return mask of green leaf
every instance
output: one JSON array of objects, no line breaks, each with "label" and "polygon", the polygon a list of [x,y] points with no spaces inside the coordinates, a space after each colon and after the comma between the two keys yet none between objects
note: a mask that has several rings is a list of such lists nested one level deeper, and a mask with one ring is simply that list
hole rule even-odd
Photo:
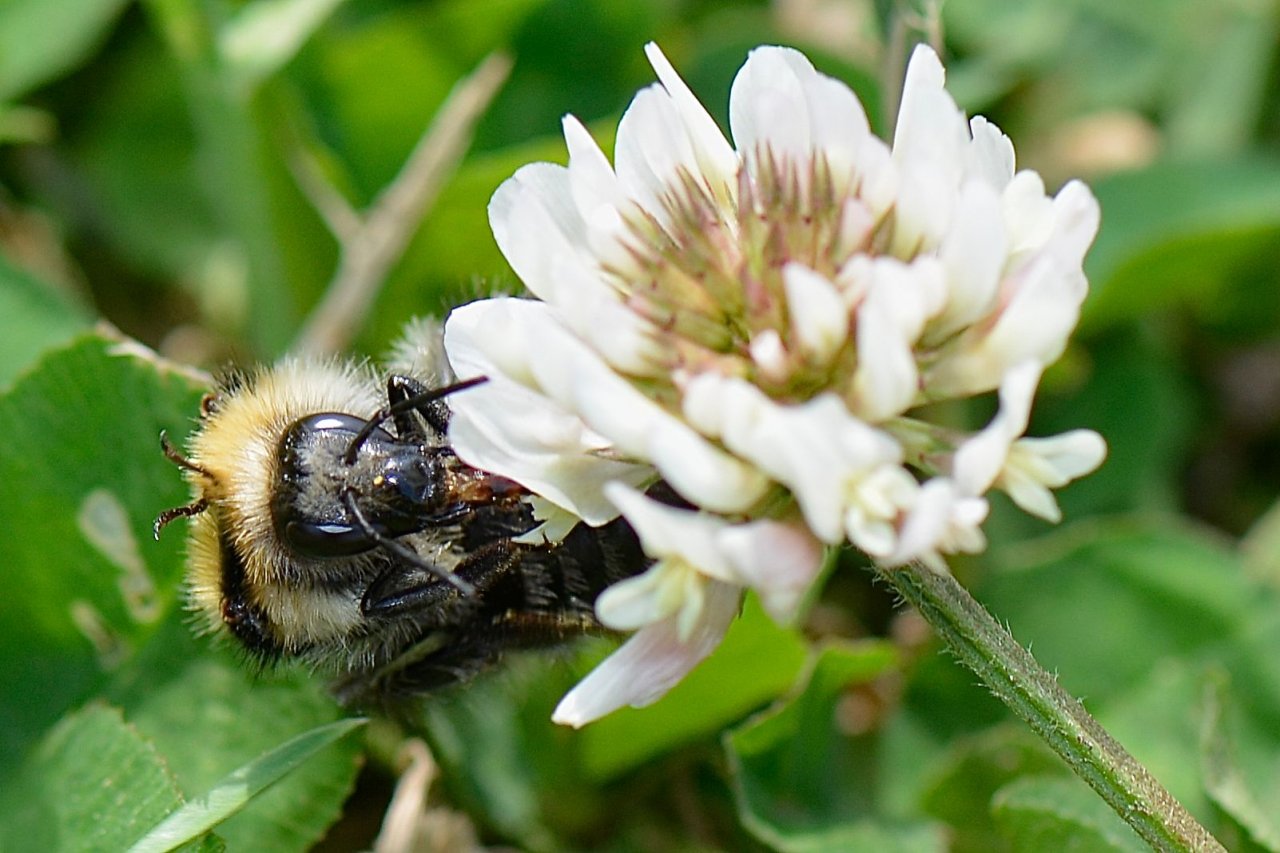
[{"label": "green leaf", "polygon": [[991,811],[992,799],[997,791],[1020,777],[1031,775],[1064,775],[1070,773],[1064,763],[1022,723],[1000,725],[955,742],[934,765],[919,801],[928,814],[949,825],[953,830],[952,851],[979,851],[992,849],[999,839]]},{"label": "green leaf", "polygon": [[188,501],[187,490],[174,466],[159,451],[156,438],[163,427],[181,435],[198,405],[199,386],[165,366],[137,345],[88,335],[47,354],[0,397],[0,429],[5,437],[5,452],[0,454],[0,514],[11,534],[0,538],[0,565],[16,594],[0,596],[0,659],[24,662],[8,670],[0,702],[0,773],[7,773],[28,747],[68,709],[83,702],[156,631],[164,615],[175,609],[181,569],[181,537],[171,535],[159,544],[152,542],[151,524],[159,510]]},{"label": "green leaf", "polygon": [[853,822],[815,832],[800,834],[783,839],[771,839],[767,841],[771,848],[786,853],[848,853],[852,851],[875,851],[879,853],[924,853],[948,850],[946,834],[942,827],[920,823],[904,824],[866,820]]},{"label": "green leaf", "polygon": [[[1185,303],[1209,318],[1221,316],[1225,308],[1219,302],[1242,290],[1241,275],[1253,275],[1256,267],[1268,269],[1280,243],[1280,161],[1265,159],[1238,160],[1226,162],[1164,163],[1142,170],[1114,175],[1093,184],[1103,212],[1103,225],[1086,264],[1092,287],[1081,322],[1086,328],[1097,327]],[[1257,323],[1260,312],[1257,303],[1239,308]]]},{"label": "green leaf", "polygon": [[461,58],[469,65],[475,65],[483,57],[499,46],[508,45],[532,12],[547,4],[549,0],[490,0],[481,6],[470,0],[437,0],[415,17],[425,31],[433,35],[436,42]]},{"label": "green leaf", "polygon": [[1275,502],[1260,518],[1256,519],[1250,529],[1241,541],[1240,548],[1246,569],[1251,577],[1257,578],[1273,589],[1280,589],[1280,502]]},{"label": "green leaf", "polygon": [[[1173,512],[1178,509],[1179,488],[1204,418],[1174,344],[1126,326],[1091,342],[1089,354],[1090,374],[1074,394],[1039,399],[1031,435],[1050,435],[1086,426],[1099,431],[1108,442],[1108,457],[1099,470],[1056,493],[1065,518],[1139,511]],[[1051,528],[1036,520],[1034,527],[1042,533]],[[993,534],[990,541],[1002,541]]]},{"label": "green leaf", "polygon": [[[961,53],[974,55],[970,63],[956,62],[957,74],[948,73],[948,89],[954,88],[964,104],[976,96],[988,100],[1011,93],[1015,86],[1034,90],[1040,85],[1060,94],[1057,99],[1041,94],[1032,104],[1049,113],[1049,121],[1090,109],[1154,98],[1167,82],[1166,57],[1160,49],[1162,37],[1170,30],[1163,17],[1151,11],[1166,11],[1171,0],[1134,0],[1121,6],[1097,7],[1087,2],[1058,2],[1039,0],[1013,4],[992,0],[977,0],[944,6],[945,27],[950,40],[969,48]],[[1175,0],[1181,12],[1189,0]]]},{"label": "green leaf", "polygon": [[324,28],[314,35],[287,70],[286,80],[296,86],[311,125],[300,125],[315,131],[322,146],[345,171],[337,185],[351,191],[350,205],[363,210],[396,175],[456,81],[470,69],[447,50],[437,49],[420,21],[420,10],[401,5],[387,9],[383,14],[344,19],[344,25]]},{"label": "green leaf", "polygon": [[[575,778],[559,759],[571,751],[563,745],[569,733],[549,723],[557,691],[566,687],[564,673],[542,658],[527,656],[504,661],[503,670],[483,676],[461,688],[432,697],[424,703],[423,715],[434,755],[445,769],[451,790],[464,801],[480,809],[490,823],[508,838],[519,839],[521,846],[533,850],[555,849],[558,845],[543,822],[541,795],[554,788],[557,801],[565,797]],[[543,695],[549,687],[552,695]]]},{"label": "green leaf", "polygon": [[1171,519],[1077,523],[1039,539],[1000,551],[1001,571],[988,576],[974,594],[994,613],[1007,620],[1015,638],[1034,649],[1040,664],[1059,673],[1063,685],[1075,695],[1088,697],[1092,703],[1104,702],[1143,679],[1159,661],[1169,657],[1190,655],[1222,643],[1242,630],[1243,617],[1258,592],[1243,573],[1238,556],[1216,538]]},{"label": "green leaf", "polygon": [[[727,724],[783,693],[794,681],[806,658],[807,645],[796,633],[779,627],[766,615],[754,596],[749,596],[743,610],[716,651],[659,701],[645,708],[624,708],[584,728],[578,735],[582,758],[587,772],[599,778],[612,777],[687,742],[713,734]],[[890,665],[882,656],[878,657],[865,650],[860,662],[869,668],[868,658],[881,667]]]},{"label": "green leaf", "polygon": [[[647,34],[662,33],[661,20],[671,7],[655,3],[620,3],[613,0],[559,0],[540,4],[511,37],[510,50],[518,59],[511,77],[488,119],[490,146],[523,142],[531,137],[558,134],[563,113],[570,112],[587,123],[608,116],[616,117],[636,90],[655,81],[641,50]],[[714,103],[726,99],[727,90],[706,93]],[[678,55],[674,57],[677,69],[685,64]]]},{"label": "green leaf", "polygon": [[[1188,50],[1166,49],[1166,57],[1178,57],[1177,73],[1169,82],[1170,104],[1166,120],[1168,151],[1178,157],[1236,152],[1248,147],[1268,95],[1269,68],[1274,57],[1278,20],[1271,7],[1249,4],[1196,4],[1183,13],[1166,16],[1180,22]],[[1214,35],[1204,38],[1206,31]]]},{"label": "green leaf", "polygon": [[126,0],[7,0],[0,4],[0,101],[15,99],[75,67],[94,51],[126,4]]},{"label": "green leaf", "polygon": [[1169,656],[1151,665],[1147,673],[1136,677],[1124,692],[1111,698],[1104,707],[1099,702],[1094,712],[1100,723],[1142,763],[1182,805],[1212,830],[1213,808],[1206,795],[1199,767],[1198,745],[1201,728],[1200,704],[1205,676],[1203,665],[1183,658]]},{"label": "green leaf", "polygon": [[0,388],[4,388],[44,350],[66,341],[75,334],[85,330],[89,324],[87,313],[60,296],[49,286],[35,279],[0,256]]},{"label": "green leaf", "polygon": [[[201,167],[189,104],[184,100],[181,69],[172,56],[150,39],[129,40],[96,69],[97,93],[79,108],[75,121],[56,151],[62,165],[58,178],[38,171],[29,177],[36,191],[47,198],[71,234],[91,233],[132,269],[160,278],[208,280],[204,269],[221,266],[223,278],[235,275],[239,249],[224,244],[226,234],[218,229],[215,212],[201,192]],[[117,301],[141,296],[130,292],[133,283],[126,277],[108,294]],[[69,194],[63,184],[73,180],[77,191]]]},{"label": "green leaf", "polygon": [[[137,192],[138,178],[126,182],[150,207],[172,205],[175,197],[203,201],[215,232],[213,241],[187,248],[194,255],[188,264],[172,272],[179,281],[190,280],[193,268],[198,275],[193,295],[206,302],[205,309],[224,328],[231,328],[251,339],[251,350],[265,356],[283,351],[302,315],[331,268],[335,247],[313,207],[305,200],[286,162],[289,137],[298,135],[291,114],[271,86],[245,93],[217,62],[214,34],[220,6],[185,2],[151,4],[170,52],[162,61],[178,60],[172,80],[148,67],[140,88],[182,98],[178,113],[188,136],[194,129],[194,144],[186,151],[179,144],[162,151],[188,173],[182,192],[167,195]],[[114,112],[117,125],[130,135],[146,124],[135,119],[131,87],[117,86],[110,89],[121,101],[102,121],[109,124]],[[106,179],[130,174],[128,169],[106,169]],[[194,216],[177,218],[182,226],[198,226]],[[193,183],[203,192],[192,194]]]},{"label": "green leaf", "polygon": [[0,796],[0,847],[10,850],[69,851],[98,850],[123,850],[157,820],[182,802],[181,796],[160,755],[133,727],[125,723],[119,709],[95,703],[68,715],[45,735],[18,773],[6,779],[4,795]]},{"label": "green leaf", "polygon": [[[24,535],[0,538],[0,563],[23,594],[0,597],[0,657],[26,662],[8,674],[0,702],[0,771],[6,773],[68,709],[104,692],[159,749],[184,792],[207,790],[230,769],[302,731],[336,719],[339,710],[314,679],[255,678],[228,650],[214,656],[209,639],[196,640],[180,600],[183,539],[177,524],[157,544],[150,529],[157,512],[190,500],[180,473],[160,452],[156,439],[162,428],[179,437],[188,429],[204,383],[178,372],[136,344],[89,335],[49,354],[0,398],[0,421],[10,451],[0,455],[0,513]],[[327,751],[277,785],[223,827],[241,850],[261,843],[277,850],[307,850],[336,818],[355,778],[355,745]]]},{"label": "green leaf", "polygon": [[38,144],[47,143],[57,135],[57,126],[55,117],[49,112],[34,107],[0,103],[0,144]]},{"label": "green leaf", "polygon": [[[1221,649],[1221,654],[1212,661],[1231,674],[1232,698],[1252,724],[1238,733],[1242,738],[1247,733],[1256,735],[1262,740],[1256,747],[1256,757],[1261,761],[1280,757],[1280,655],[1275,654],[1280,645],[1280,597],[1271,587],[1259,591],[1247,616],[1247,631]],[[1268,780],[1269,795],[1275,807],[1273,813],[1280,814],[1280,775],[1272,768],[1257,767],[1259,774]],[[1242,760],[1254,757],[1255,747],[1251,744],[1242,749]]]},{"label": "green leaf", "polygon": [[[1180,509],[1180,491],[1197,439],[1204,429],[1204,414],[1175,342],[1164,340],[1149,330],[1127,326],[1091,340],[1087,353],[1050,371],[1043,384],[1028,435],[1047,436],[1082,428],[1096,429],[1107,441],[1108,455],[1100,469],[1054,492],[1064,517],[1072,520],[1137,512],[1173,513]],[[992,493],[991,514],[983,526],[996,554],[1009,545],[1053,532],[1054,526],[1019,509],[1003,493]]]},{"label": "green leaf", "polygon": [[1093,851],[1115,853],[1143,853],[1149,849],[1129,826],[1080,780],[1069,777],[1028,777],[1014,781],[996,793],[992,811],[996,823],[1009,840],[1014,851]]},{"label": "green leaf", "polygon": [[[1242,739],[1241,722],[1235,718],[1228,693],[1229,681],[1226,672],[1219,670],[1206,680],[1203,723],[1200,739],[1200,760],[1205,787],[1210,799],[1246,831],[1253,842],[1271,852],[1280,851],[1280,823],[1276,821],[1274,781],[1268,791],[1258,791],[1246,765],[1260,766],[1265,778],[1273,778],[1278,755],[1276,738],[1270,737],[1264,745],[1255,738],[1250,738],[1252,762],[1245,762],[1238,741]],[[1261,798],[1269,794],[1274,802],[1268,804]]]},{"label": "green leaf", "polygon": [[[379,304],[381,309],[371,320],[370,339],[384,342],[398,336],[404,317],[424,314],[443,315],[452,304],[460,303],[494,289],[511,294],[523,288],[499,252],[490,231],[484,202],[517,168],[530,161],[563,159],[563,142],[557,138],[547,138],[534,143],[474,156],[464,163],[441,193],[424,223],[406,249],[404,257],[390,274]],[[478,282],[485,282],[484,290],[478,288]]]},{"label": "green leaf", "polygon": [[133,853],[161,853],[198,838],[241,809],[260,792],[272,785],[316,753],[363,724],[365,720],[347,719],[324,725],[298,735],[271,751],[232,772],[207,792],[170,814],[130,848]]},{"label": "green leaf", "polygon": [[[124,708],[129,719],[157,745],[185,793],[210,792],[235,766],[246,765],[300,733],[339,720],[341,713],[318,679],[294,670],[255,674],[232,649],[213,650],[210,638],[194,636],[188,618],[175,610],[152,639],[107,685],[108,697]],[[309,850],[340,815],[358,769],[359,742],[348,738],[295,769],[218,828],[231,849]]]},{"label": "green leaf", "polygon": [[1014,139],[1024,138],[1020,125],[1033,132],[1104,110],[1156,113],[1161,121],[1161,148],[1177,157],[1233,152],[1245,148],[1259,121],[1267,90],[1267,68],[1273,53],[1277,20],[1270,7],[1264,5],[1207,3],[1196,0],[1131,0],[1123,4],[1100,4],[1086,0],[1027,0],[1018,4],[992,0],[971,0],[942,6],[943,28],[957,55],[948,65],[948,87],[967,108],[986,108],[1007,97],[1008,115],[997,118]]},{"label": "green leaf", "polygon": [[868,682],[895,666],[898,654],[890,644],[869,641],[824,646],[795,695],[727,733],[724,738],[739,815],[745,827],[762,842],[781,850],[838,850],[855,843],[874,845],[860,849],[942,849],[942,839],[935,829],[923,824],[896,825],[878,819],[874,780],[874,747],[869,737],[841,733],[837,717],[841,698],[851,686]]}]

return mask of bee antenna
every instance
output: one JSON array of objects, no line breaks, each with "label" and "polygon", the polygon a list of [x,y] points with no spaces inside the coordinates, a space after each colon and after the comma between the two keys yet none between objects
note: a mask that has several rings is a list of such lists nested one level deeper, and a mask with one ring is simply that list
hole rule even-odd
[{"label": "bee antenna", "polygon": [[[208,500],[202,497],[189,504],[165,510],[158,515],[153,524],[153,536],[158,542],[162,529],[179,517],[192,517],[205,511],[208,507]],[[198,473],[211,481],[214,477],[208,469],[188,459],[168,440],[167,431],[163,430],[159,433],[161,449],[166,458],[182,469]]]},{"label": "bee antenna", "polygon": [[203,497],[189,504],[165,510],[158,515],[153,524],[153,536],[158,541],[163,528],[178,518],[195,516],[205,511],[208,507],[208,501]]},{"label": "bee antenna", "polygon": [[189,460],[168,440],[167,430],[162,430],[159,437],[162,451],[166,458],[182,469],[196,472],[209,479],[214,479],[210,471],[206,468]]},{"label": "bee antenna", "polygon": [[417,410],[426,404],[460,391],[468,389],[488,381],[487,376],[477,376],[435,389],[430,390],[408,397],[381,409],[370,418],[352,440],[343,459],[344,464],[350,466],[355,464],[359,449],[382,423],[400,414]]},{"label": "bee antenna", "polygon": [[[349,487],[342,491],[343,503],[363,533],[379,546],[415,566],[452,585],[464,596],[471,597],[476,593],[475,586],[454,574],[424,560],[419,554],[376,530],[367,519],[357,504],[355,490]],[[469,380],[473,384],[477,383],[473,380]]]}]

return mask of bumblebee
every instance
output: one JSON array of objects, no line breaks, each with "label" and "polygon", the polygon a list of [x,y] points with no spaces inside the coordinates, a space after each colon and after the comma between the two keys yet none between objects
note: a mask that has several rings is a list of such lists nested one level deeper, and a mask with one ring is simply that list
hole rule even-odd
[{"label": "bumblebee", "polygon": [[211,631],[228,634],[261,664],[297,658],[332,676],[334,694],[347,706],[385,705],[458,682],[496,663],[506,650],[556,645],[583,633],[604,633],[592,610],[602,589],[647,567],[636,534],[620,519],[595,529],[580,523],[557,543],[538,538],[530,493],[511,480],[470,467],[447,444],[448,397],[484,380],[452,382],[435,335],[427,344],[414,345],[382,382],[366,366],[295,358],[250,375],[227,380],[203,402],[200,423],[184,455],[161,434],[162,449],[183,471],[193,490],[193,502],[158,515],[155,532],[181,516],[192,519],[188,540],[188,605]]}]

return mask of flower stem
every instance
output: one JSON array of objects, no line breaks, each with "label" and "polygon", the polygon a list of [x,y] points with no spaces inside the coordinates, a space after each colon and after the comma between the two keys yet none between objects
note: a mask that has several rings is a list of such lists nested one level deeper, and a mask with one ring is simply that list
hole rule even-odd
[{"label": "flower stem", "polygon": [[877,573],[919,611],[958,658],[984,681],[997,697],[1020,717],[1154,849],[1162,851],[1220,851],[1225,849],[1186,811],[1184,807],[1071,696],[949,573],[935,571],[922,564],[914,563],[891,569],[877,567]]}]

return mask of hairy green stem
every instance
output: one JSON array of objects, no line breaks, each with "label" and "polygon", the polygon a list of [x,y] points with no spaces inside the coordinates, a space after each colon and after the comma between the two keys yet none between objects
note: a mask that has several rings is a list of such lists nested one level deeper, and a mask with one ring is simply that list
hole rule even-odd
[{"label": "hairy green stem", "polygon": [[974,671],[1003,703],[1017,714],[1153,848],[1162,851],[1220,851],[1225,849],[1186,811],[1184,807],[1071,696],[949,573],[937,572],[917,562],[893,569],[878,568],[876,572],[921,613],[960,661]]}]

